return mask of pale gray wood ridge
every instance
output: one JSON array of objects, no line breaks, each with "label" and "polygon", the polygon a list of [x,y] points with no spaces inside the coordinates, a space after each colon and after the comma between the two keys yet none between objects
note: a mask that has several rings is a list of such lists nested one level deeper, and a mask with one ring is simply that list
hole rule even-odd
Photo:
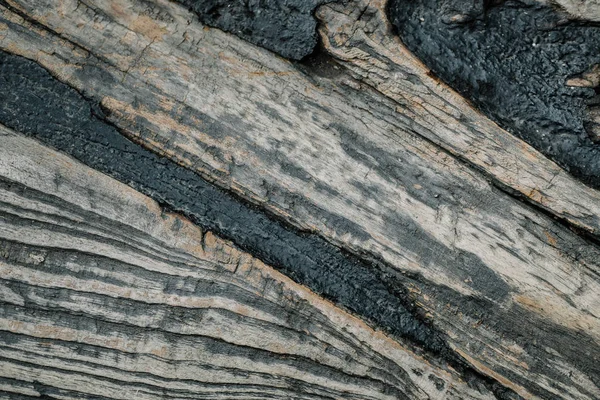
[{"label": "pale gray wood ridge", "polygon": [[413,131],[439,145],[451,153],[465,160],[485,172],[497,182],[523,195],[536,205],[573,224],[597,235],[600,231],[600,198],[598,192],[576,181],[564,171],[531,147],[502,129],[475,109],[462,97],[431,75],[427,67],[411,54],[394,34],[385,14],[385,0],[370,1],[355,0],[348,2],[345,6],[334,4],[322,7],[317,15],[322,19],[321,32],[326,47],[344,66],[348,67],[353,76],[375,88],[383,95],[395,101],[399,118],[407,119]]},{"label": "pale gray wood ridge", "polygon": [[549,3],[558,6],[567,14],[569,18],[584,21],[600,21],[600,0],[539,0],[543,3]]},{"label": "pale gray wood ridge", "polygon": [[494,396],[468,387],[457,374],[434,365],[247,254],[212,233],[204,232],[183,217],[163,211],[155,202],[132,189],[57,152],[0,126],[0,351],[0,392],[36,396],[42,391],[65,399],[85,397],[120,399],[208,398],[387,399],[486,399]]},{"label": "pale gray wood ridge", "polygon": [[81,0],[7,0],[18,12],[0,6],[0,49],[35,60],[62,81],[101,103],[110,121],[137,142],[200,173],[205,178],[257,204],[302,229],[317,232],[337,245],[366,258],[382,260],[407,276],[415,301],[448,338],[448,342],[478,370],[527,398],[535,398],[531,386],[563,399],[592,399],[600,397],[594,369],[600,355],[600,249],[551,218],[498,189],[504,186],[529,198],[533,204],[597,237],[599,230],[600,193],[577,182],[543,156],[472,109],[465,100],[427,74],[427,70],[394,38],[384,17],[384,1],[349,1],[346,6],[331,4],[318,11],[325,48],[337,61],[299,66],[220,31],[203,27],[186,9],[165,0],[99,0],[92,3]]}]

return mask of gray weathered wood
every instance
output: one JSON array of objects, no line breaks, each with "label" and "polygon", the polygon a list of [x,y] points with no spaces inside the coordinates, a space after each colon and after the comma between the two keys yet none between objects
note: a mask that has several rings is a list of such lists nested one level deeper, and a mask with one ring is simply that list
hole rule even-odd
[{"label": "gray weathered wood", "polygon": [[[357,254],[382,259],[404,274],[420,307],[449,338],[449,343],[477,369],[525,397],[534,397],[529,387],[536,386],[560,398],[592,399],[600,396],[594,373],[579,360],[597,361],[600,338],[600,250],[563,225],[496,188],[489,180],[523,194],[543,209],[595,235],[599,229],[600,194],[576,181],[550,161],[473,110],[464,99],[427,75],[427,71],[392,35],[382,13],[384,2],[348,2],[348,6],[328,5],[318,11],[325,46],[338,62],[298,66],[220,31],[203,27],[184,8],[165,1],[45,1],[9,0],[10,4],[42,26],[36,26],[4,7],[0,8],[0,48],[37,61],[62,81],[100,101],[110,120],[137,142],[199,172],[202,176],[264,207],[302,229],[318,232],[330,241]],[[475,258],[477,267],[463,261]]]},{"label": "gray weathered wood", "polygon": [[406,48],[394,34],[385,14],[385,0],[371,1],[355,0],[343,6],[335,4],[322,7],[317,15],[322,21],[321,32],[326,48],[357,78],[375,88],[386,97],[395,100],[398,114],[409,120],[411,130],[482,170],[497,182],[523,195],[536,205],[569,222],[594,234],[600,233],[600,197],[598,192],[578,182],[556,165],[528,145],[499,127],[476,110],[466,100],[430,74],[428,69],[414,56]]},{"label": "gray weathered wood", "polygon": [[155,202],[128,187],[61,154],[0,126],[0,363],[0,392],[37,396],[40,390],[66,398],[90,397],[118,399],[210,398],[395,399],[405,396],[412,399],[482,399],[494,397],[468,387],[455,372],[438,367],[301,286],[211,233],[202,231],[182,217],[161,210]]}]

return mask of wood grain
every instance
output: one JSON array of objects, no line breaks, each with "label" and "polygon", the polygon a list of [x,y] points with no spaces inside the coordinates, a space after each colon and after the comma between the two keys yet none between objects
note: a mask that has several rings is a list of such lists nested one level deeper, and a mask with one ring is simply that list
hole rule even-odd
[{"label": "wood grain", "polygon": [[547,2],[551,4],[557,5],[566,12],[569,17],[573,19],[585,21],[600,21],[600,1],[596,0],[555,0],[554,2],[543,0],[542,4]]},{"label": "wood grain", "polygon": [[397,112],[412,122],[411,127],[413,131],[481,170],[498,184],[522,195],[532,203],[562,219],[597,236],[600,231],[600,199],[597,191],[578,182],[554,163],[516,137],[510,134],[485,117],[463,98],[431,74],[428,68],[412,55],[394,34],[385,13],[385,0],[370,1],[356,0],[342,5],[334,4],[321,7],[318,16],[322,20],[321,33],[325,46],[337,60],[351,71],[353,76],[375,88],[386,97],[394,100],[397,105]]},{"label": "wood grain", "polygon": [[65,398],[165,398],[432,399],[481,399],[494,397],[468,387],[454,372],[436,366],[356,319],[210,232],[204,232],[180,216],[165,212],[152,200],[66,156],[0,126],[0,302],[0,392],[36,396],[43,394]]},{"label": "wood grain", "polygon": [[599,248],[552,219],[495,187],[500,184],[526,196],[539,207],[593,234],[598,230],[599,194],[568,176],[554,164],[477,113],[463,99],[427,75],[427,70],[394,39],[382,14],[384,2],[349,2],[347,7],[328,5],[319,12],[326,49],[337,58],[293,64],[220,31],[201,26],[187,10],[166,1],[72,1],[12,1],[0,11],[0,48],[36,61],[59,79],[100,103],[110,120],[133,140],[194,170],[211,181],[242,196],[301,229],[316,232],[333,243],[367,259],[381,260],[403,274],[420,308],[429,315],[454,348],[477,369],[525,397],[592,399],[600,396],[597,379],[600,336]]}]

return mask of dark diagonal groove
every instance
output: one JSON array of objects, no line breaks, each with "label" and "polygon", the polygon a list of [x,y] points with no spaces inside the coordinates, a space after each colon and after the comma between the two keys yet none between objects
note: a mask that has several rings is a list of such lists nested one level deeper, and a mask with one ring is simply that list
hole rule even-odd
[{"label": "dark diagonal groove", "polygon": [[[361,314],[372,315],[373,320],[385,326],[395,327],[395,332],[418,342],[434,351],[440,351],[445,347],[442,340],[430,327],[416,319],[382,281],[372,274],[372,268],[357,258],[348,255],[316,235],[293,231],[291,227],[266,215],[255,207],[205,181],[195,173],[128,140],[112,126],[102,121],[102,111],[95,105],[91,105],[72,88],[56,80],[44,69],[29,59],[0,52],[0,122],[11,128],[40,140],[46,144],[69,154],[89,166],[99,170],[131,186],[156,200],[164,207],[183,213],[199,225],[235,242],[239,246],[315,290]],[[382,302],[381,307],[372,304],[376,299]],[[382,308],[390,308],[383,313]]]},{"label": "dark diagonal groove", "polygon": [[230,193],[207,182],[192,171],[157,155],[128,140],[113,126],[106,122],[103,113],[96,103],[86,99],[72,88],[58,81],[39,65],[27,59],[0,51],[0,123],[43,142],[120,181],[153,198],[163,206],[185,215],[204,229],[213,231],[302,284],[392,335],[407,339],[415,346],[415,350],[433,355],[440,362],[447,362],[464,375],[466,380],[483,383],[500,398],[518,398],[513,392],[473,370],[450,348],[441,334],[422,318],[411,304],[406,290],[395,276],[391,267],[371,264],[338,248],[317,235],[299,231]]}]

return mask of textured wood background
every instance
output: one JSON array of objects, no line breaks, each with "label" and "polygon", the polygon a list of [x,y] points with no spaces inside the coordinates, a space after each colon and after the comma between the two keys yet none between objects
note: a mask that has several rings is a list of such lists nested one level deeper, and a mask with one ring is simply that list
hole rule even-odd
[{"label": "textured wood background", "polygon": [[[307,60],[293,63],[229,34],[205,26],[183,6],[164,0],[63,0],[8,0],[0,2],[0,50],[4,52],[1,78],[0,147],[0,389],[6,397],[107,398],[263,398],[407,399],[531,398],[600,399],[600,193],[579,182],[527,144],[503,130],[429,73],[393,34],[385,16],[385,1],[356,0],[321,6],[316,13],[323,50]],[[328,269],[346,263],[324,251],[348,253],[348,263],[368,271],[336,283]],[[177,167],[233,195],[234,200],[210,196],[173,172]],[[164,157],[159,174],[142,162],[143,149]],[[380,301],[357,276],[374,277],[372,286],[393,285]],[[212,203],[221,203],[254,217],[236,222]],[[136,144],[108,140],[108,129]]]}]

